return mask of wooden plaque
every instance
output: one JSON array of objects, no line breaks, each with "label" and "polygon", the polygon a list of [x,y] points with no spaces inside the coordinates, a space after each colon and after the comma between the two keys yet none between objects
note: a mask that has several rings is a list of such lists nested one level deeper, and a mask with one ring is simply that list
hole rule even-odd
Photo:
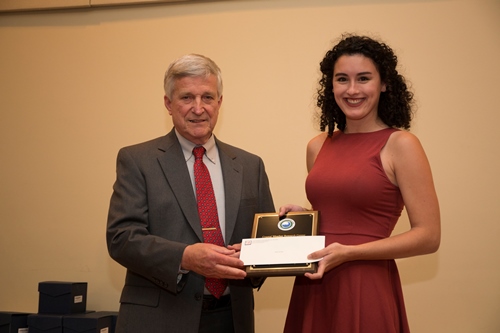
[{"label": "wooden plaque", "polygon": [[[303,212],[290,212],[285,215],[280,217],[278,213],[267,213],[255,214],[254,223],[252,233],[252,238],[273,237],[317,236],[318,220],[318,211],[305,211]],[[246,267],[247,276],[251,277],[266,276],[293,276],[302,275],[307,272],[315,273],[317,269],[317,262],[312,263],[281,264],[265,265],[250,265]]]}]

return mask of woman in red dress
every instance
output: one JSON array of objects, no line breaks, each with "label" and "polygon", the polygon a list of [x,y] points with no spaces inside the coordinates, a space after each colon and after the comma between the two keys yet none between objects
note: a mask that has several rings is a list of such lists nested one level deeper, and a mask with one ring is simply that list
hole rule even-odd
[{"label": "woman in red dress", "polygon": [[[417,137],[409,132],[412,110],[413,95],[408,89],[404,79],[397,71],[397,58],[389,46],[366,36],[346,35],[326,54],[320,65],[322,74],[317,104],[321,108],[320,127],[322,133],[312,139],[307,145],[307,165],[309,173],[306,182],[306,192],[313,209],[320,212],[319,234],[325,235],[326,247],[309,255],[311,259],[320,259],[317,273],[309,273],[296,278],[284,330],[289,333],[408,333],[409,329],[401,285],[395,259],[427,254],[437,251],[440,243],[440,212],[430,167],[425,153]],[[405,206],[411,224],[409,230],[398,235],[391,234]],[[290,211],[301,211],[307,209],[288,203],[280,208],[281,216]]]}]

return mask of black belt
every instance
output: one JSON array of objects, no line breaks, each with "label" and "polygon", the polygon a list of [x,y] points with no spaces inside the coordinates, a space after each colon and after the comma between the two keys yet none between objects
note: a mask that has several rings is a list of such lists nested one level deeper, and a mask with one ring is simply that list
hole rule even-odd
[{"label": "black belt", "polygon": [[204,295],[203,298],[202,306],[202,310],[207,311],[218,309],[220,308],[229,306],[231,304],[231,300],[230,295],[226,295],[222,296],[218,299],[212,295]]}]

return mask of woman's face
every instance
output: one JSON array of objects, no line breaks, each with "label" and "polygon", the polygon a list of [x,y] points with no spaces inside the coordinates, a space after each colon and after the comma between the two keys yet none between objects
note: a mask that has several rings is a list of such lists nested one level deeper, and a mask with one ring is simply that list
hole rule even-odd
[{"label": "woman's face", "polygon": [[381,82],[380,75],[374,63],[371,59],[360,54],[344,55],[338,58],[334,66],[333,73],[333,91],[335,99],[337,103],[345,115],[347,120],[361,120],[365,121],[376,120],[378,116],[378,106],[381,92],[386,91],[386,85]]}]

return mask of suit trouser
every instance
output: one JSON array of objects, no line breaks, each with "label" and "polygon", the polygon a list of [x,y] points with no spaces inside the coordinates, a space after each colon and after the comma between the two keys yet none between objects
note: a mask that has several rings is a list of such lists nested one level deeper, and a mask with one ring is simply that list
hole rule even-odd
[{"label": "suit trouser", "polygon": [[218,300],[211,296],[206,296],[204,297],[202,313],[200,323],[199,333],[234,333],[234,328],[232,314],[232,309],[229,295],[227,295]]}]

